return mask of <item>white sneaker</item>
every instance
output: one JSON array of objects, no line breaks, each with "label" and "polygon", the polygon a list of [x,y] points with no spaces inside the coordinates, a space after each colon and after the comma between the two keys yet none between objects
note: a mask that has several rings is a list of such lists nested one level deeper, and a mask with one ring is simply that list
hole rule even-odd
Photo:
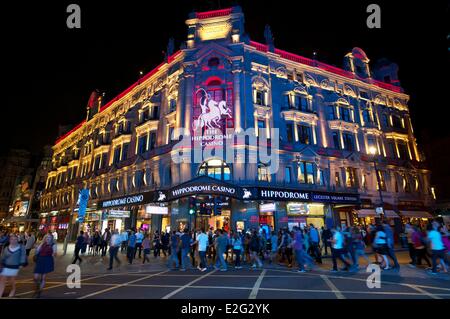
[{"label": "white sneaker", "polygon": [[203,272],[207,270],[207,268],[202,268],[201,271]]}]

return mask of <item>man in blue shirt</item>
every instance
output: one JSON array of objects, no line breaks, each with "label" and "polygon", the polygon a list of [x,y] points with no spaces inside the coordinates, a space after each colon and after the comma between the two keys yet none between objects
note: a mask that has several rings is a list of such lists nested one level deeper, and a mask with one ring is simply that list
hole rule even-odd
[{"label": "man in blue shirt", "polygon": [[134,259],[136,258],[136,254],[139,249],[139,257],[137,258],[141,258],[142,248],[142,243],[144,239],[144,236],[141,230],[139,230],[136,234],[136,247],[134,253]]},{"label": "man in blue shirt", "polygon": [[179,267],[178,253],[179,249],[179,238],[176,231],[174,230],[170,238],[170,244],[171,252],[169,261],[168,266],[170,269],[173,265],[174,262],[175,264],[175,269]]},{"label": "man in blue shirt", "polygon": [[81,264],[82,260],[79,255],[80,251],[82,248],[84,241],[84,232],[82,231],[80,231],[80,233],[78,237],[77,238],[75,246],[74,255],[75,257],[73,262],[71,263],[75,265],[78,259],[80,264]]},{"label": "man in blue shirt", "polygon": [[394,250],[394,239],[393,232],[390,226],[386,220],[384,220],[383,223],[384,232],[385,232],[387,239],[387,244],[388,248],[387,252],[389,257],[394,261],[394,268],[395,270],[399,270],[400,266],[396,257]]},{"label": "man in blue shirt", "polygon": [[309,233],[311,242],[311,250],[314,254],[316,261],[317,262],[321,264],[322,264],[322,262],[320,250],[319,248],[320,238],[318,230],[316,229],[312,223],[310,225],[310,229]]},{"label": "man in blue shirt", "polygon": [[128,239],[127,256],[130,265],[131,265],[133,260],[135,251],[136,243],[136,236],[133,230],[132,229],[131,234]]},{"label": "man in blue shirt", "polygon": [[224,253],[226,252],[228,245],[228,238],[225,232],[221,229],[220,231],[220,235],[216,240],[217,252],[217,256],[216,269],[219,264],[219,262],[222,266],[221,272],[222,271],[227,271],[227,264],[224,258]]},{"label": "man in blue shirt", "polygon": [[186,259],[188,258],[188,254],[191,246],[191,241],[192,239],[187,228],[184,231],[184,232],[180,239],[181,241],[181,271],[185,271],[186,269]]}]

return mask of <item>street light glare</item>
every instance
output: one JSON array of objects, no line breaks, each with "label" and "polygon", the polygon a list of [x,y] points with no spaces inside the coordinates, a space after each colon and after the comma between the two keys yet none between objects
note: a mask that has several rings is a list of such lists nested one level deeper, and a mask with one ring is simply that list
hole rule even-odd
[{"label": "street light glare", "polygon": [[374,146],[370,146],[372,147],[369,147],[369,152],[371,155],[375,155],[376,153],[376,148]]}]

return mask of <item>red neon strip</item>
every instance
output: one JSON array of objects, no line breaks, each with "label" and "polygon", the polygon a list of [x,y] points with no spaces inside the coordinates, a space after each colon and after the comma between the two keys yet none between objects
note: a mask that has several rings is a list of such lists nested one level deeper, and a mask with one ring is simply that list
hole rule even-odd
[{"label": "red neon strip", "polygon": [[232,10],[232,8],[226,8],[228,9],[215,10],[211,11],[203,12],[196,13],[196,18],[201,19],[211,18],[216,17],[223,16],[231,14]]},{"label": "red neon strip", "polygon": [[[280,55],[281,57],[292,61],[311,66],[317,67],[324,70],[352,79],[356,78],[360,78],[356,76],[353,73],[340,68],[329,65],[322,62],[317,61],[294,54],[288,52],[280,49],[275,49],[275,53]],[[379,87],[396,92],[401,93],[403,92],[403,89],[397,86],[383,82],[371,79],[371,83]],[[262,52],[268,52],[268,46],[254,41],[250,41],[250,46],[251,46]]]},{"label": "red neon strip", "polygon": [[[128,93],[138,85],[149,78],[157,72],[158,72],[161,67],[166,63],[164,62],[163,62],[155,68],[142,77],[141,79],[134,83],[129,87],[118,95],[103,106],[101,108],[99,112],[100,113],[107,109],[108,108],[115,102],[124,96]],[[68,136],[74,132],[82,126],[86,121],[87,120],[84,120],[67,133],[60,137],[56,140],[55,145],[56,145]],[[181,50],[176,52],[172,55],[168,57],[168,63],[170,63],[176,59],[181,53],[182,51]]]}]

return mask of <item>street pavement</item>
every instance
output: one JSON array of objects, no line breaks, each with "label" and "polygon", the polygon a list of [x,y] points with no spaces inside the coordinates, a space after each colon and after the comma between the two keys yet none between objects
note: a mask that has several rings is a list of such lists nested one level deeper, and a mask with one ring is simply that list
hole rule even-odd
[{"label": "street pavement", "polygon": [[[237,271],[231,265],[226,273],[213,269],[203,272],[196,269],[189,269],[185,272],[169,270],[166,265],[167,261],[165,257],[152,258],[150,263],[142,264],[142,259],[136,259],[132,265],[128,265],[124,253],[119,253],[122,265],[111,270],[107,270],[109,260],[108,253],[105,257],[97,256],[82,256],[80,288],[69,288],[66,281],[70,273],[66,271],[66,267],[71,264],[73,247],[69,245],[68,254],[56,258],[56,271],[48,275],[46,287],[40,298],[57,299],[116,299],[120,298],[141,299],[315,299],[450,299],[450,275],[443,273],[431,275],[423,268],[412,268],[408,267],[409,257],[407,251],[398,251],[397,254],[401,267],[400,271],[388,270],[381,272],[380,288],[368,288],[367,279],[370,274],[364,267],[357,272],[331,272],[331,258],[323,258],[323,265],[318,265],[314,270],[303,273],[299,273],[294,269],[281,265],[271,265],[265,264],[263,269],[253,270],[247,265]],[[30,265],[22,269],[17,280],[16,299],[32,298],[34,287],[32,276],[34,265],[30,258]],[[6,287],[4,296],[9,295],[9,287]],[[360,260],[360,265],[366,265],[364,260]],[[62,245],[58,249],[62,253]],[[374,256],[369,255],[372,261]]]}]

